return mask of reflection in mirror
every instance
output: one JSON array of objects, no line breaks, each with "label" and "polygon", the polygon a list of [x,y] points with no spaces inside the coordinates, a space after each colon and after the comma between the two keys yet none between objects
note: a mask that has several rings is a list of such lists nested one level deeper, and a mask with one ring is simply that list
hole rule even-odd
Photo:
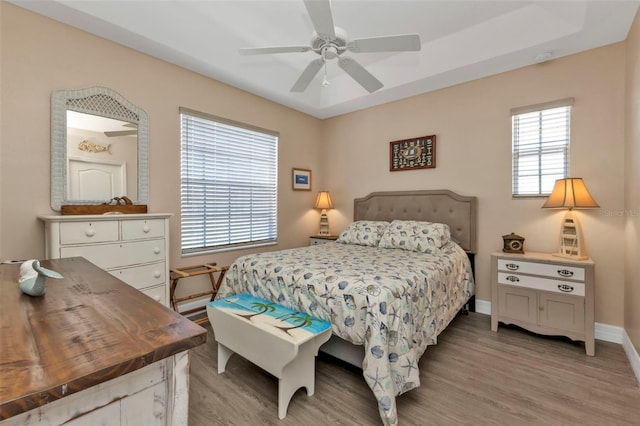
[{"label": "reflection in mirror", "polygon": [[68,200],[109,200],[117,196],[125,195],[132,199],[137,199],[137,139],[138,133],[136,124],[104,117],[72,111],[67,111],[67,192],[66,196]]},{"label": "reflection in mirror", "polygon": [[100,204],[116,197],[126,196],[136,204],[146,204],[148,197],[148,125],[146,112],[129,102],[113,90],[101,87],[92,87],[87,89],[55,91],[52,96],[52,208],[58,211],[63,204]]}]

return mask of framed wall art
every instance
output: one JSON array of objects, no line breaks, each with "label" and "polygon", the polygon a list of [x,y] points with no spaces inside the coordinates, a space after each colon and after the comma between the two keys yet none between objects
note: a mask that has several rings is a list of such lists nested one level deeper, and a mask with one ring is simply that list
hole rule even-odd
[{"label": "framed wall art", "polygon": [[436,135],[431,135],[402,140],[394,141],[390,142],[390,171],[398,171],[433,168],[436,168]]},{"label": "framed wall art", "polygon": [[311,191],[312,187],[311,186],[311,170],[294,168],[292,170],[292,180],[293,190],[300,190]]}]

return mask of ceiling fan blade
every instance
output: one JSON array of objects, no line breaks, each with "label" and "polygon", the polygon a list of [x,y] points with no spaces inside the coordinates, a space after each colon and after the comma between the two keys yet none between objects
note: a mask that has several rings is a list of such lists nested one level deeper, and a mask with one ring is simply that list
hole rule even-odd
[{"label": "ceiling fan blade", "polygon": [[407,34],[405,35],[395,35],[375,37],[357,39],[353,40],[347,44],[347,50],[357,53],[364,52],[391,52],[414,51],[421,51],[421,44],[419,34]]},{"label": "ceiling fan blade", "polygon": [[251,55],[272,54],[281,53],[302,52],[306,52],[311,50],[311,46],[276,46],[272,47],[243,48],[238,50],[241,55]]},{"label": "ceiling fan blade", "polygon": [[133,135],[137,135],[138,131],[139,130],[125,130],[121,131],[106,131],[104,132],[105,136],[109,137],[126,136]]},{"label": "ceiling fan blade", "polygon": [[331,11],[330,0],[304,0],[304,2],[312,22],[314,28],[318,36],[326,40],[334,40],[336,37],[333,19]]},{"label": "ceiling fan blade", "polygon": [[355,60],[349,57],[340,57],[338,60],[338,65],[348,74],[370,93],[372,93],[385,86]]},{"label": "ceiling fan blade", "polygon": [[290,91],[293,92],[304,92],[311,82],[315,76],[320,70],[324,64],[324,59],[319,58],[309,63],[309,64],[306,68],[293,86]]}]

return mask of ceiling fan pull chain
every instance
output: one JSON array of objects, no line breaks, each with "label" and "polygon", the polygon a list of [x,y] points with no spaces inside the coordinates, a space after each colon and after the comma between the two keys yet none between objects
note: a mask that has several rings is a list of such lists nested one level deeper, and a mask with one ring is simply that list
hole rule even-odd
[{"label": "ceiling fan pull chain", "polygon": [[[325,60],[324,63],[324,74],[322,83],[322,87],[326,87],[330,85],[330,83],[327,79],[327,61]],[[323,59],[326,59],[324,57],[324,53],[325,51],[323,48]]]}]

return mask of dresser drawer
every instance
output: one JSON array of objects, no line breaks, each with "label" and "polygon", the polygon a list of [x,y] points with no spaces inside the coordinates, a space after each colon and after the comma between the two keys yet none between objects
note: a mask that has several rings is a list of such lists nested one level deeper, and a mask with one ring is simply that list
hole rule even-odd
[{"label": "dresser drawer", "polygon": [[66,222],[60,224],[60,244],[78,244],[95,243],[115,241],[119,240],[118,229],[118,221],[96,221],[94,222]]},{"label": "dresser drawer", "polygon": [[157,262],[165,259],[166,255],[165,250],[165,239],[158,239],[147,241],[129,242],[117,244],[89,245],[84,246],[64,247],[60,248],[61,257],[67,257],[82,256],[103,269],[111,269],[145,263]]},{"label": "dresser drawer", "polygon": [[156,301],[166,306],[168,306],[166,298],[165,286],[159,286],[158,287],[148,288],[140,291]]},{"label": "dresser drawer", "polygon": [[140,289],[156,285],[164,284],[166,281],[165,270],[166,272],[165,262],[161,262],[153,264],[134,267],[111,270],[107,271],[111,274],[135,288]]},{"label": "dresser drawer", "polygon": [[546,291],[550,292],[580,296],[585,296],[585,285],[582,283],[571,282],[554,279],[543,278],[524,275],[502,272],[498,272],[498,284],[508,285]]},{"label": "dresser drawer", "polygon": [[542,275],[547,277],[568,279],[580,281],[584,281],[585,277],[584,268],[570,266],[531,262],[509,259],[498,259],[498,270],[530,274]]},{"label": "dresser drawer", "polygon": [[130,220],[121,222],[122,232],[122,239],[127,240],[146,239],[164,237],[165,233],[165,221],[161,219],[151,219],[149,220]]}]

